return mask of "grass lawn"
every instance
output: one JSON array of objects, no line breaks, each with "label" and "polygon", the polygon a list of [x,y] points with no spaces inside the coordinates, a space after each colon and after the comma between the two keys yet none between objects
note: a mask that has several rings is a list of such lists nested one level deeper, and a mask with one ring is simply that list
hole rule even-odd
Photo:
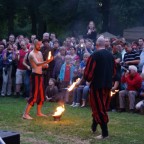
[{"label": "grass lawn", "polygon": [[[52,116],[45,118],[37,117],[35,116],[36,110],[36,105],[31,111],[31,115],[35,119],[30,121],[22,119],[22,114],[24,110],[26,103],[25,99],[20,98],[0,97],[0,130],[5,130],[19,132],[20,134],[21,144],[144,144],[144,115],[125,113],[115,113],[109,112],[110,121],[109,124],[109,133],[110,137],[109,139],[100,141],[94,138],[101,133],[99,126],[98,131],[93,135],[90,129],[91,123],[91,110],[89,107],[83,108],[73,108],[68,105],[65,105],[66,110],[64,114],[59,122],[55,122]],[[43,109],[44,114],[52,114],[55,109],[57,105],[56,103],[51,103],[45,102]]]}]

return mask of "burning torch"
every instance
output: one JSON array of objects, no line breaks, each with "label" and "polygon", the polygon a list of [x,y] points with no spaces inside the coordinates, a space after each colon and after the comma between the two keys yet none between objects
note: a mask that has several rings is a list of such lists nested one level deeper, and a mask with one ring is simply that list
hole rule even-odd
[{"label": "burning torch", "polygon": [[69,85],[71,86],[67,89],[69,92],[73,90],[73,89],[77,86],[75,85],[79,83],[81,79],[79,78],[75,80],[77,81],[75,82],[73,82],[72,85]]},{"label": "burning torch", "polygon": [[118,92],[120,91],[118,90],[113,91],[115,92],[111,91],[110,95],[111,97]]},{"label": "burning torch", "polygon": [[52,56],[51,51],[49,51],[48,56],[48,60],[50,60]]}]

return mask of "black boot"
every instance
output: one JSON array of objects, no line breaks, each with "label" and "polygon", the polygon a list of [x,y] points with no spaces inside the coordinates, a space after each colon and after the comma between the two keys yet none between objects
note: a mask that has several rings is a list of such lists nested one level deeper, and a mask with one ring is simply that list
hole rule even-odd
[{"label": "black boot", "polygon": [[104,138],[108,137],[108,128],[107,123],[103,123],[101,126],[102,132],[102,137]]},{"label": "black boot", "polygon": [[93,117],[91,128],[94,134],[96,132],[97,124],[97,123]]}]

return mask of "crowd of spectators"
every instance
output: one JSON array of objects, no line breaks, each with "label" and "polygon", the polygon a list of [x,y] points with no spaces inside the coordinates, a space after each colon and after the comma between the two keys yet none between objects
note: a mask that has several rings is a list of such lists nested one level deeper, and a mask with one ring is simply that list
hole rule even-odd
[{"label": "crowd of spectators", "polygon": [[[55,33],[51,33],[45,32],[41,40],[42,42],[41,50],[44,60],[46,60],[50,51],[54,57],[54,59],[47,67],[43,68],[43,73],[45,93],[45,97],[46,101],[50,101],[54,102],[58,101],[62,99],[67,103],[71,104],[72,107],[85,107],[87,103],[89,94],[89,89],[90,83],[85,82],[79,87],[74,89],[74,91],[69,93],[65,93],[65,96],[61,97],[60,94],[64,90],[78,78],[82,77],[87,60],[90,55],[95,51],[97,46],[95,43],[97,34],[94,22],[90,21],[88,27],[87,32],[84,37],[80,38],[72,37],[67,37],[61,44]],[[110,39],[107,37],[105,37],[105,48],[114,55],[116,66],[116,74],[113,78],[113,86],[111,90],[114,94],[111,99],[110,111],[115,111],[119,108],[120,112],[126,112],[125,96],[128,96],[129,102],[129,111],[134,113],[135,109],[140,110],[144,105],[144,41],[142,37],[137,40],[129,43],[123,38],[114,38]],[[30,39],[22,35],[16,37],[12,34],[8,36],[8,40],[3,39],[0,43],[0,93],[1,97],[10,96],[17,98],[22,97],[28,98],[31,94],[30,93],[30,81],[31,67],[28,58],[30,51],[32,51],[34,47],[34,41],[37,37],[36,35],[32,35]],[[139,99],[137,106],[136,104],[136,100],[137,96]],[[120,92],[115,92],[117,89]]]}]

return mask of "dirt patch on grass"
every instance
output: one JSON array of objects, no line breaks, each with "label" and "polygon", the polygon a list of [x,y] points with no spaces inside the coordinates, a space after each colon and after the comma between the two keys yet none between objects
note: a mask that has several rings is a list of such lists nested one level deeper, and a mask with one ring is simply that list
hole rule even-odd
[{"label": "dirt patch on grass", "polygon": [[[25,136],[21,136],[21,144],[90,144],[90,142],[89,142],[90,140],[83,140],[77,137],[73,137],[65,135],[54,135],[49,132],[45,133],[45,136],[46,134],[48,139],[46,141],[44,137],[44,140],[40,139],[33,134],[35,133],[27,132],[26,131]],[[28,135],[30,134],[31,136],[31,134],[34,136],[29,137]],[[39,135],[43,135],[42,133]]]},{"label": "dirt patch on grass", "polygon": [[44,141],[33,138],[23,138],[25,137],[21,138],[21,142],[19,143],[26,144],[50,144],[50,143],[44,140],[42,140]]}]

